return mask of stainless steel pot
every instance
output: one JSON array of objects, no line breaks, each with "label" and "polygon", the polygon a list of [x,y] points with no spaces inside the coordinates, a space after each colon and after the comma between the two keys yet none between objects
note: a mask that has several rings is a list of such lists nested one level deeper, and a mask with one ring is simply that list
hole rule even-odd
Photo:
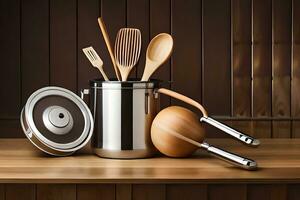
[{"label": "stainless steel pot", "polygon": [[33,93],[28,99],[23,109],[22,110],[20,119],[22,128],[27,138],[39,149],[51,155],[62,156],[70,155],[87,144],[91,137],[93,130],[94,122],[90,111],[86,104],[74,93],[66,89],[58,87],[44,87]]},{"label": "stainless steel pot", "polygon": [[94,134],[92,140],[92,146],[95,153],[101,157],[116,158],[142,158],[152,156],[156,151],[151,141],[150,130],[152,122],[159,109],[158,101],[155,98],[154,91],[159,85],[159,80],[153,80],[146,82],[132,79],[126,82],[112,81],[107,82],[99,80],[94,80],[90,81],[90,90],[83,90],[83,94],[90,94],[90,106],[95,122]]}]

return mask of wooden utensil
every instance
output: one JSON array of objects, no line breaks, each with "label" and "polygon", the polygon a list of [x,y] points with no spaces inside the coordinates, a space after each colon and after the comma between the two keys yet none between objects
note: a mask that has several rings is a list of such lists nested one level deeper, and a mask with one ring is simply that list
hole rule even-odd
[{"label": "wooden utensil", "polygon": [[102,18],[100,16],[98,19],[98,23],[100,28],[105,42],[111,59],[115,72],[116,76],[118,80],[122,80],[120,78],[119,72],[115,61],[115,56],[114,56],[110,41],[108,33],[104,22]]},{"label": "wooden utensil", "polygon": [[129,28],[124,28],[120,29],[117,35],[115,43],[115,53],[116,63],[121,74],[122,80],[122,81],[126,81],[130,72],[132,69],[137,63],[139,59],[141,48],[141,33],[139,29]]},{"label": "wooden utensil", "polygon": [[148,81],[151,75],[169,58],[172,52],[173,48],[173,40],[172,36],[166,33],[161,33],[153,38],[148,46],[146,54],[146,62],[144,72],[141,81]]},{"label": "wooden utensil", "polygon": [[153,121],[151,129],[151,138],[155,147],[162,153],[168,156],[173,157],[185,157],[190,155],[199,148],[204,148],[211,154],[220,158],[237,166],[250,170],[256,169],[257,165],[255,161],[240,156],[226,151],[213,146],[205,142],[204,143],[205,135],[205,130],[200,123],[197,115],[191,111],[185,108],[177,106],[172,106],[160,111]]},{"label": "wooden utensil", "polygon": [[94,49],[93,47],[88,47],[83,49],[82,49],[84,53],[92,65],[99,70],[105,80],[105,81],[109,81],[109,80],[105,73],[103,69],[103,62],[97,53]]}]

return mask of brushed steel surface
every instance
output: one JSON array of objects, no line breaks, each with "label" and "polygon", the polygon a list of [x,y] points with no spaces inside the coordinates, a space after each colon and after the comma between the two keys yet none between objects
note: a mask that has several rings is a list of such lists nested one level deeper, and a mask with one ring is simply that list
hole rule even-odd
[{"label": "brushed steel surface", "polygon": [[130,80],[126,82],[110,81],[111,82],[92,81],[90,91],[90,108],[94,117],[95,125],[94,136],[92,140],[92,145],[95,153],[101,157],[122,158],[140,158],[152,156],[156,151],[152,143],[150,135],[151,124],[158,111],[158,101],[155,96],[154,91],[156,89],[157,81],[142,82]]}]

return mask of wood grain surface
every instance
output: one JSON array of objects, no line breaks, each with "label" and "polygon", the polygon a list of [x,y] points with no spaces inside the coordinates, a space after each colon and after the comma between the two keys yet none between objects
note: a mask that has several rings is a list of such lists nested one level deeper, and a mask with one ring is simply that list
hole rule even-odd
[{"label": "wood grain surface", "polygon": [[148,159],[127,160],[105,159],[92,155],[87,152],[80,152],[70,157],[54,157],[45,155],[32,146],[26,139],[0,139],[0,200],[13,200],[17,199],[30,200],[57,200],[62,199],[66,200],[97,199],[109,200],[113,199],[120,200],[142,199],[179,200],[224,200],[228,199],[247,200],[298,200],[300,193],[300,178],[299,167],[300,139],[262,139],[262,145],[258,148],[252,149],[228,139],[209,139],[210,143],[223,148],[255,159],[260,166],[259,170],[251,172],[235,168],[200,151],[190,158],[182,159],[173,159],[160,156]]},{"label": "wood grain surface", "polygon": [[194,156],[184,159],[173,159],[161,156],[149,159],[124,160],[110,159],[103,159],[85,152],[81,152],[69,157],[56,157],[48,156],[42,153],[35,148],[27,140],[21,139],[2,139],[0,142],[0,183],[108,183],[192,183],[190,182],[207,183],[211,182],[220,183],[230,182],[241,183],[249,182],[264,183],[287,182],[292,183],[296,183],[300,182],[300,172],[299,168],[300,164],[299,156],[300,150],[300,139],[263,139],[260,147],[256,148],[250,148],[230,139],[209,139],[210,143],[222,148],[253,159],[258,162],[259,168],[257,171],[246,171],[232,166],[216,158],[210,156],[203,151],[198,151]]}]

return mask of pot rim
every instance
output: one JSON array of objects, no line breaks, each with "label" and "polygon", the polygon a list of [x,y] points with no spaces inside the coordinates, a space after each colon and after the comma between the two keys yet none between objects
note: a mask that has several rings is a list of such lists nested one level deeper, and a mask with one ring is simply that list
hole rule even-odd
[{"label": "pot rim", "polygon": [[117,79],[113,79],[110,81],[106,81],[102,79],[94,79],[89,81],[89,84],[91,88],[110,89],[149,89],[158,88],[160,84],[164,82],[163,81],[158,79],[151,79],[148,81],[139,81],[141,80],[136,78],[132,78],[127,81],[118,81]]}]

